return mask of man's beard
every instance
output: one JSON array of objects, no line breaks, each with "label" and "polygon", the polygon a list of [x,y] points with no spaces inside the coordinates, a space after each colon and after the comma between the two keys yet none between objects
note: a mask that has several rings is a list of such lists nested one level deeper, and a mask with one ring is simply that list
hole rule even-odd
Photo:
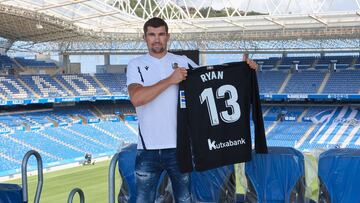
[{"label": "man's beard", "polygon": [[165,51],[165,47],[160,47],[162,48],[151,48],[151,51],[154,53],[163,53]]}]

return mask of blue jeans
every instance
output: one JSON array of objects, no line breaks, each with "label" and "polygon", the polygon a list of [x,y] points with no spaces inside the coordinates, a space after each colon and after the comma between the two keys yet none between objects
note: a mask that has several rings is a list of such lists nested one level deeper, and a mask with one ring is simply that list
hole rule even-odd
[{"label": "blue jeans", "polygon": [[178,163],[176,157],[176,149],[143,150],[138,149],[136,157],[135,171],[136,181],[137,194],[136,201],[138,203],[147,203],[145,202],[154,203],[155,200],[157,188],[161,174],[165,170],[170,178],[174,195],[175,201],[180,203],[191,202],[190,187],[190,173],[181,173],[179,170]]}]

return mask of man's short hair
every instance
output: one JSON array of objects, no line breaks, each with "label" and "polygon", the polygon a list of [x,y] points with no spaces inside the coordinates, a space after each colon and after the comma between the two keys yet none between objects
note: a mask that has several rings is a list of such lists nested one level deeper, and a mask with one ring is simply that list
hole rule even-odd
[{"label": "man's short hair", "polygon": [[168,33],[168,26],[166,22],[162,19],[157,17],[154,17],[145,22],[143,29],[145,35],[147,31],[149,26],[156,28],[163,26],[165,26],[166,33]]}]

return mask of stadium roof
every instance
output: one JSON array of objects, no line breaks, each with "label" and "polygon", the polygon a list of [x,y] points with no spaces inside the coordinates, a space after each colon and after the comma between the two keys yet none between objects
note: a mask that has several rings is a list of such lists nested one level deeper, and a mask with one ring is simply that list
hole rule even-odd
[{"label": "stadium roof", "polygon": [[[142,25],[149,17],[158,16],[164,18],[168,22],[173,38],[177,40],[178,46],[183,47],[195,47],[203,49],[212,49],[205,43],[210,41],[223,43],[224,42],[239,41],[297,40],[332,39],[360,39],[360,5],[359,0],[338,1],[334,0],[330,4],[325,0],[289,0],[285,1],[267,0],[262,1],[248,0],[143,0],[0,0],[0,22],[2,26],[0,30],[0,36],[13,42],[18,41],[25,41],[35,44],[46,42],[62,43],[66,42],[77,43],[122,43],[115,47],[127,47],[131,49],[143,49],[142,38]],[[341,9],[341,4],[347,4],[349,9]],[[104,44],[91,45],[96,49]],[[243,47],[243,43],[229,43]]]}]

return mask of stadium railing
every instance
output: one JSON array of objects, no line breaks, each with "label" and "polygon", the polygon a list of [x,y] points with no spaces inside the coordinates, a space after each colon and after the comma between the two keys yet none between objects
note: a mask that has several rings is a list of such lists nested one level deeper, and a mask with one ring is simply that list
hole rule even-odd
[{"label": "stadium railing", "polygon": [[72,203],[73,201],[73,199],[76,193],[80,194],[79,195],[80,201],[80,203],[85,203],[85,199],[84,192],[79,188],[74,188],[70,193],[68,198],[67,203]]}]

